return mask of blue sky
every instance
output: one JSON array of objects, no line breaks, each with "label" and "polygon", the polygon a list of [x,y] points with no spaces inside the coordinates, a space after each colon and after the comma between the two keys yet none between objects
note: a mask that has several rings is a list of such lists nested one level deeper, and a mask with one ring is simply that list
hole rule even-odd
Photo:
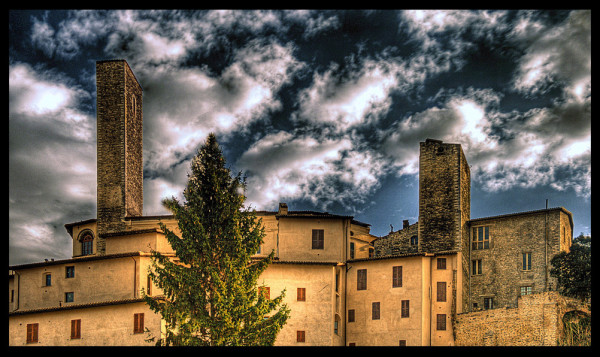
[{"label": "blue sky", "polygon": [[352,216],[372,225],[371,233],[380,236],[400,227],[406,218],[413,224],[418,218],[418,142],[431,138],[461,144],[471,168],[471,218],[546,208],[563,206],[574,214],[574,234],[591,234],[591,11],[392,11],[333,10],[153,11],[28,11],[9,11],[9,264],[16,264],[71,257],[71,240],[63,225],[96,217],[96,168],[95,61],[107,59],[126,59],[143,87],[144,143],[144,215],[168,214],[160,204],[162,197],[181,196],[192,157],[209,132],[215,132],[232,172],[242,171],[248,176],[247,202],[258,210],[276,210],[279,202],[286,202],[291,210],[316,210]]}]

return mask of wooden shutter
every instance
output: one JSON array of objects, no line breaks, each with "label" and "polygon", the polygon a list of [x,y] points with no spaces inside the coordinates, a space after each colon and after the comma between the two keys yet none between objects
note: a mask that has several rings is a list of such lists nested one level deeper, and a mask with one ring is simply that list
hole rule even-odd
[{"label": "wooden shutter", "polygon": [[81,338],[81,320],[79,319],[77,320],[71,320],[71,339],[77,339]]},{"label": "wooden shutter", "polygon": [[440,302],[445,302],[446,300],[446,282],[437,282],[437,301]]},{"label": "wooden shutter", "polygon": [[372,305],[372,319],[375,320],[379,320],[380,318],[380,302],[373,302]]},{"label": "wooden shutter", "polygon": [[367,270],[365,269],[360,269],[358,270],[357,271],[357,290],[366,290],[367,288]]},{"label": "wooden shutter", "polygon": [[305,342],[305,331],[297,331],[297,342]]},{"label": "wooden shutter", "polygon": [[401,303],[401,317],[409,317],[409,300],[402,300]]},{"label": "wooden shutter", "polygon": [[355,311],[354,309],[350,309],[349,311],[348,309],[348,322],[355,322]]},{"label": "wooden shutter", "polygon": [[324,230],[320,229],[316,230],[312,230],[312,249],[324,249]]},{"label": "wooden shutter", "polygon": [[33,323],[35,324],[27,324],[27,331],[26,342],[29,343],[37,343],[38,341],[38,323]]},{"label": "wooden shutter", "polygon": [[305,288],[297,288],[297,301],[305,301]]},{"label": "wooden shutter", "polygon": [[393,269],[393,287],[402,287],[402,266],[394,266]]},{"label": "wooden shutter", "polygon": [[136,313],[138,314],[134,314],[134,333],[143,333],[144,331],[144,313]]},{"label": "wooden shutter", "polygon": [[437,314],[437,330],[446,330],[446,315],[444,314]]}]

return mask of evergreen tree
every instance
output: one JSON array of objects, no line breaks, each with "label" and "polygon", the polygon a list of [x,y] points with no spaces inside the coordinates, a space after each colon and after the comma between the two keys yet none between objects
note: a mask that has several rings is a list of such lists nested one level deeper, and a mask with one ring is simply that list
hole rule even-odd
[{"label": "evergreen tree", "polygon": [[180,262],[176,262],[153,250],[153,263],[149,273],[153,282],[164,292],[164,299],[152,298],[144,294],[144,299],[153,311],[161,314],[166,324],[166,334],[156,343],[166,345],[272,345],[278,333],[288,319],[290,311],[282,302],[285,290],[277,297],[270,299],[259,293],[258,278],[272,260],[275,252],[261,260],[251,258],[257,251],[265,235],[262,223],[250,209],[244,207],[244,190],[246,184],[240,173],[235,177],[231,176],[215,136],[211,133],[192,161],[187,187],[183,193],[186,202],[181,203],[175,198],[162,200],[163,205],[173,213],[181,233],[181,238],[160,222],[160,226]]},{"label": "evergreen tree", "polygon": [[573,240],[569,254],[563,251],[555,255],[551,261],[552,268],[550,272],[551,276],[557,278],[557,288],[562,295],[579,299],[583,301],[591,297],[591,237],[582,234]]}]

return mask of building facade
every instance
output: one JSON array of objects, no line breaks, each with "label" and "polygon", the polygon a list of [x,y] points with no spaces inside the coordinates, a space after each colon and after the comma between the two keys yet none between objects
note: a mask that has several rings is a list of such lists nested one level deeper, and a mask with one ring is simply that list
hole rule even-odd
[{"label": "building facade", "polygon": [[[258,280],[273,297],[286,292],[284,301],[292,312],[274,344],[287,346],[416,345],[455,345],[454,323],[457,315],[479,310],[515,306],[520,296],[552,290],[557,285],[549,276],[549,262],[553,255],[570,247],[573,227],[572,215],[563,207],[475,219],[470,219],[470,170],[460,145],[428,139],[420,144],[419,195],[419,221],[411,224],[405,220],[402,229],[381,237],[370,235],[370,225],[345,216],[322,212],[288,210],[287,204],[281,203],[276,211],[257,211],[257,216],[262,219],[266,235],[256,257],[266,256],[273,250],[276,258]],[[152,249],[178,259],[157,224],[161,221],[177,233],[177,223],[173,216],[143,216],[142,129],[142,89],[126,61],[115,60],[97,62],[98,174],[97,218],[64,225],[73,242],[72,258],[19,265],[9,267],[9,345],[149,345],[148,337],[160,338],[165,323],[141,300],[142,292],[160,298],[161,292],[148,277]]]}]

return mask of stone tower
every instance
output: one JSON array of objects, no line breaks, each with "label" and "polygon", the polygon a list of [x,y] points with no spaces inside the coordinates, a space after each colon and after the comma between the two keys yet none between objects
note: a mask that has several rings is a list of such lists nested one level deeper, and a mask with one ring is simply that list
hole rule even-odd
[{"label": "stone tower", "polygon": [[450,144],[437,140],[428,139],[420,144],[419,189],[419,251],[431,253],[445,251],[468,251],[468,245],[469,235],[467,223],[470,218],[470,170],[460,144]]},{"label": "stone tower", "polygon": [[143,168],[142,135],[143,131],[142,120],[142,89],[129,66],[125,60],[110,60],[96,62],[97,110],[97,254],[101,255],[105,254],[105,242],[103,234],[124,230],[125,226],[124,218],[130,216],[141,216],[143,208]]}]

